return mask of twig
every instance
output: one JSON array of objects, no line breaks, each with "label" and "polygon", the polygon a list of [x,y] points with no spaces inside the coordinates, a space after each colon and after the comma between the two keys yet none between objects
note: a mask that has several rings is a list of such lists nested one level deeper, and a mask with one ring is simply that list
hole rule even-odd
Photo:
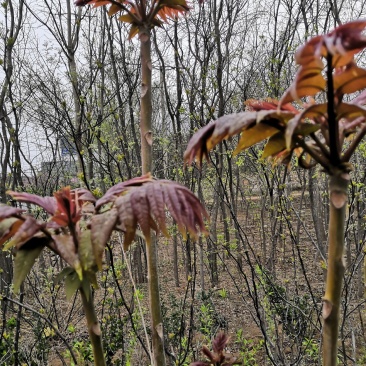
[{"label": "twig", "polygon": [[77,360],[70,345],[64,337],[52,323],[50,320],[34,309],[29,306],[11,298],[5,296],[1,298],[5,301],[9,301],[17,305],[22,307],[27,310],[28,310],[37,315],[45,321],[50,325],[57,335],[64,343],[70,352],[70,354],[72,358],[76,365],[77,365]]}]

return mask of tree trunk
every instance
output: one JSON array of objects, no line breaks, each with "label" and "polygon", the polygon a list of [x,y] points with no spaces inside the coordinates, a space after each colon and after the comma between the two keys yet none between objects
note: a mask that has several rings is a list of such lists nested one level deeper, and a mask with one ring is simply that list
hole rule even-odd
[{"label": "tree trunk", "polygon": [[325,294],[323,298],[323,308],[322,313],[324,321],[323,332],[323,366],[335,366],[337,363],[338,339],[341,297],[343,278],[345,269],[343,262],[345,223],[345,218],[347,203],[347,190],[350,180],[339,174],[330,177],[329,189],[330,197],[329,243],[326,287]]},{"label": "tree trunk", "polygon": [[[152,93],[151,89],[152,85],[151,78],[152,74],[151,53],[151,30],[148,28],[143,28],[140,30],[141,74],[141,102],[140,109],[141,154],[142,170],[142,175],[152,171],[152,103],[151,99]],[[158,272],[157,259],[157,243],[156,236],[151,234],[150,238],[146,238],[146,246],[148,266],[148,279],[152,332],[153,366],[165,366],[165,361],[163,327],[160,300]]]}]

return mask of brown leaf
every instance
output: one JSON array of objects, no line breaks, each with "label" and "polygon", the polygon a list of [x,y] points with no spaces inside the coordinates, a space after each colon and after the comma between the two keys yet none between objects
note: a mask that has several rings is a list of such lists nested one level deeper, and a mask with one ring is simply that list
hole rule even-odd
[{"label": "brown leaf", "polygon": [[337,118],[340,119],[344,118],[348,120],[352,120],[357,118],[360,117],[366,116],[366,109],[361,107],[354,104],[342,103],[340,103],[337,107]]},{"label": "brown leaf", "polygon": [[341,96],[344,94],[348,94],[353,93],[362,89],[366,88],[366,70],[357,66],[354,62],[349,64],[343,69],[338,69],[335,74],[333,78],[334,82],[334,87],[336,90],[337,95]]},{"label": "brown leaf", "polygon": [[128,40],[130,40],[139,33],[139,27],[137,25],[133,24],[132,23],[130,30],[128,38]]},{"label": "brown leaf", "polygon": [[60,255],[60,257],[64,260],[72,267],[76,270],[80,267],[80,263],[76,252],[76,248],[72,236],[68,235],[52,235],[52,238],[55,244],[54,248],[56,252]]},{"label": "brown leaf", "polygon": [[131,24],[135,22],[135,18],[133,17],[129,14],[125,14],[121,16],[118,19],[119,21],[129,23]]},{"label": "brown leaf", "polygon": [[113,208],[103,213],[93,215],[91,219],[91,237],[92,245],[96,263],[100,271],[102,268],[102,264],[104,252],[106,245],[117,222],[117,209]]},{"label": "brown leaf", "polygon": [[135,237],[137,226],[137,219],[134,215],[133,209],[130,202],[128,193],[126,195],[119,197],[115,200],[115,205],[117,209],[119,222],[123,225],[125,230],[124,237],[124,241],[123,245],[125,250],[127,250],[133,241]]},{"label": "brown leaf", "polygon": [[312,38],[296,52],[295,57],[297,63],[303,65],[307,64],[316,58],[319,59],[326,56],[329,52],[333,57],[333,67],[341,67],[348,64],[352,60],[354,55],[362,50],[366,45],[366,38],[362,33],[366,26],[366,20],[357,20],[342,25],[336,28],[331,32],[325,35]]},{"label": "brown leaf", "polygon": [[146,238],[149,238],[150,228],[157,232],[160,228],[164,234],[167,235],[165,208],[166,207],[176,222],[180,231],[184,235],[187,229],[194,239],[197,237],[199,232],[208,233],[203,221],[203,217],[208,217],[207,213],[196,196],[185,187],[173,182],[165,180],[153,180],[140,186],[133,187],[129,187],[122,196],[118,197],[115,201],[115,205],[117,209],[119,223],[125,230],[125,242],[126,249],[134,239],[138,224]]},{"label": "brown leaf", "polygon": [[108,11],[108,15],[111,17],[112,16],[118,12],[122,10],[120,5],[116,4],[112,4]]},{"label": "brown leaf", "polygon": [[326,82],[324,78],[321,74],[323,67],[318,64],[315,58],[313,61],[301,66],[296,75],[294,80],[291,85],[286,91],[282,97],[280,101],[280,106],[298,100],[303,97],[308,96],[312,96],[320,92],[325,90]]}]

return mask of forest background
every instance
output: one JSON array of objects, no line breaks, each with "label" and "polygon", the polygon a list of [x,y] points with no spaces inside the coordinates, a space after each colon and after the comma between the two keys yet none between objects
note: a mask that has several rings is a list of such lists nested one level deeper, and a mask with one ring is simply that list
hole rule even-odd
[{"label": "forest background", "polygon": [[[222,328],[231,335],[230,350],[243,360],[244,365],[263,365],[318,364],[320,359],[321,301],[326,261],[328,211],[327,202],[327,178],[319,169],[299,170],[293,160],[290,169],[259,160],[261,146],[232,157],[232,141],[225,142],[213,153],[210,167],[183,169],[183,154],[190,136],[198,128],[224,114],[241,111],[246,99],[279,98],[289,85],[296,71],[293,57],[297,47],[312,36],[325,33],[342,22],[365,17],[365,3],[361,1],[210,1],[194,5],[186,17],[154,31],[153,48],[153,176],[182,182],[198,195],[210,213],[210,236],[194,244],[173,231],[172,239],[159,241],[159,255],[167,357],[170,364],[185,365],[198,358],[202,344],[207,344]],[[99,197],[112,185],[141,174],[139,126],[140,68],[138,40],[130,41],[124,24],[108,17],[105,9],[77,9],[71,1],[9,1],[2,3],[0,28],[1,66],[0,118],[1,122],[1,150],[0,195],[2,203],[7,203],[6,189],[20,190],[49,196],[61,186],[86,187]],[[50,365],[93,362],[78,300],[66,301],[63,289],[53,278],[65,264],[53,256],[44,254],[26,282],[19,297],[11,295],[12,271],[11,253],[1,255],[1,303],[0,364]],[[146,312],[146,257],[143,246],[138,240],[124,259],[117,239],[110,247],[97,298],[109,365],[148,364],[144,325],[138,303],[142,304],[142,313]],[[365,364],[366,356],[364,291],[365,191],[365,171],[366,145],[361,144],[354,161],[346,230],[346,269],[338,361],[344,364]],[[129,264],[138,290],[133,290],[128,271]]]}]

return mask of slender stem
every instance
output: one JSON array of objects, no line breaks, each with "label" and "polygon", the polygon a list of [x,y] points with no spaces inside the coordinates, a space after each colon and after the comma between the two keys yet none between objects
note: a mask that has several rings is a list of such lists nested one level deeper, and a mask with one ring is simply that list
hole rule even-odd
[{"label": "slender stem", "polygon": [[151,31],[147,27],[140,30],[140,37],[141,41],[140,45],[141,63],[141,90],[140,119],[141,141],[142,174],[146,174],[152,170],[152,95],[151,90],[152,84],[151,79],[152,75],[151,54]]},{"label": "slender stem", "polygon": [[363,126],[362,128],[354,139],[351,143],[347,150],[345,152],[342,158],[342,162],[348,162],[359,144],[365,135],[366,133],[366,126]]},{"label": "slender stem", "polygon": [[334,94],[333,71],[332,63],[333,57],[328,51],[327,58],[327,96],[328,102],[327,106],[328,118],[329,142],[331,162],[332,166],[337,166],[340,162],[339,139],[339,130],[338,121],[336,117],[335,106]]},{"label": "slender stem", "polygon": [[311,138],[313,139],[316,144],[320,149],[324,156],[328,157],[327,158],[331,157],[329,156],[329,152],[326,147],[320,140],[316,135],[317,134],[314,133],[310,134]]},{"label": "slender stem", "polygon": [[149,294],[150,306],[152,329],[152,344],[154,360],[153,366],[165,366],[166,363],[165,358],[164,347],[163,324],[161,310],[159,288],[159,283],[157,263],[156,235],[151,235],[151,240],[146,245],[148,268],[148,278]]},{"label": "slender stem", "polygon": [[331,176],[329,187],[330,196],[329,229],[329,237],[328,260],[326,286],[325,294],[323,300],[323,308],[322,312],[324,321],[323,332],[323,366],[335,366],[337,363],[337,355],[341,296],[344,270],[343,260],[345,225],[345,218],[347,203],[347,190],[349,183],[349,178],[341,173]]},{"label": "slender stem", "polygon": [[92,293],[91,289],[89,289],[89,297],[82,288],[80,288],[80,294],[82,299],[83,307],[85,313],[89,335],[93,351],[94,359],[94,366],[106,366],[102,342],[102,336],[100,327],[95,310],[94,305]]},{"label": "slender stem", "polygon": [[[141,118],[140,122],[141,136],[141,145],[142,173],[145,174],[152,170],[152,112],[151,89],[152,85],[151,80],[152,73],[151,58],[151,30],[147,27],[140,31],[140,38],[141,42],[140,46],[141,58]],[[148,279],[150,306],[152,329],[153,366],[165,366],[164,340],[163,333],[163,326],[160,301],[159,284],[157,262],[156,236],[152,235],[146,238],[146,246],[148,266]]]}]

